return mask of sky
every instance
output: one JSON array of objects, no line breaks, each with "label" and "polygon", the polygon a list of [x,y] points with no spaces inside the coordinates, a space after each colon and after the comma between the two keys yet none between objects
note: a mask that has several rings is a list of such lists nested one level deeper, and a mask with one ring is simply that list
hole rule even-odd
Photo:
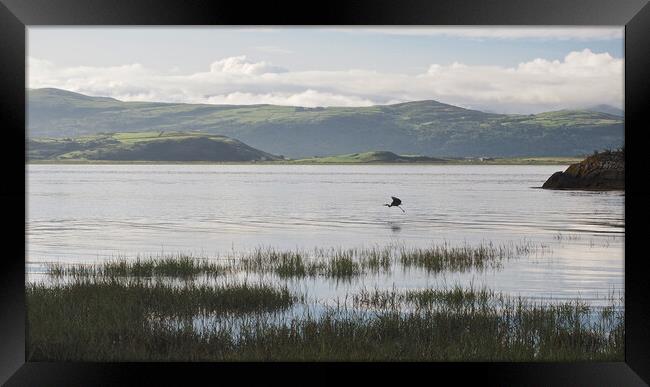
[{"label": "sky", "polygon": [[28,27],[27,88],[54,87],[96,96],[107,96],[121,100],[221,104],[271,104],[301,106],[365,106],[431,99],[458,106],[493,112],[526,114],[607,104],[622,109],[624,92],[623,27],[358,27],[354,26],[318,27],[92,27]]}]

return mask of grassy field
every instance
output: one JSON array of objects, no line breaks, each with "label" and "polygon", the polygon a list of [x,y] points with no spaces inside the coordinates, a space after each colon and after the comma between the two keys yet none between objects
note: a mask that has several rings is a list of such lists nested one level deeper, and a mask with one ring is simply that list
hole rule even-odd
[{"label": "grassy field", "polygon": [[175,256],[130,260],[123,259],[94,264],[49,264],[45,280],[27,284],[28,361],[309,361],[313,360],[466,361],[523,361],[622,360],[624,335],[623,300],[610,296],[605,308],[593,308],[578,299],[570,302],[545,304],[512,297],[484,288],[454,286],[441,288],[381,289],[351,288],[344,297],[325,302],[287,284],[317,276],[329,281],[350,280],[368,274],[412,269],[438,273],[490,268],[498,270],[503,261],[538,253],[545,248],[529,243],[503,245],[453,246],[441,245],[418,249],[395,246],[355,249],[316,249],[312,251],[260,249],[244,254],[211,259]]}]

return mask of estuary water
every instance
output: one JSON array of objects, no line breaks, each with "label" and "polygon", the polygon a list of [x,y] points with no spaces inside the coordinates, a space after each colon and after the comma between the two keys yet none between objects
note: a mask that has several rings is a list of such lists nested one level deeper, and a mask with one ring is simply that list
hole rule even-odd
[{"label": "estuary water", "polygon": [[[318,279],[302,280],[292,286],[327,297],[345,294],[353,288],[409,288],[472,284],[511,294],[543,299],[568,299],[576,297],[596,301],[610,294],[622,295],[624,284],[624,192],[551,191],[539,188],[551,174],[568,166],[424,165],[27,165],[26,256],[28,278],[38,278],[47,262],[88,263],[123,257],[128,259],[181,253],[214,258],[267,246],[280,250],[398,245],[426,247],[434,244],[469,245],[529,242],[543,247],[539,253],[506,262],[501,269],[476,272],[428,274],[415,271],[364,276],[354,283],[339,283]],[[392,195],[402,199],[404,211],[384,206]]]}]

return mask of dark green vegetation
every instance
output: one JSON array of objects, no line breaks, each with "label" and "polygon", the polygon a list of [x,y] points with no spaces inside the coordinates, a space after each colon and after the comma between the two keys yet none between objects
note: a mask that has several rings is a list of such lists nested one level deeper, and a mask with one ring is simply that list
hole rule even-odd
[{"label": "dark green vegetation", "polygon": [[324,255],[312,255],[307,252],[300,251],[286,252],[279,252],[272,249],[263,250],[260,249],[247,256],[242,257],[238,262],[239,268],[247,272],[262,273],[273,273],[282,278],[298,277],[321,276],[332,278],[344,279],[360,275],[361,273],[361,267],[360,263],[353,259],[354,255],[353,251],[349,250],[341,250],[331,251],[327,257]]},{"label": "dark green vegetation", "polygon": [[398,155],[394,153],[386,151],[369,151],[371,152],[356,153],[344,155],[339,155],[327,157],[316,157],[294,160],[298,163],[304,163],[327,164],[332,163],[337,164],[360,163],[415,163],[419,162],[426,163],[445,163],[449,161],[444,159],[414,155]]},{"label": "dark green vegetation", "polygon": [[355,360],[512,361],[557,361],[588,360],[621,361],[623,357],[624,331],[622,300],[612,300],[611,305],[601,310],[595,310],[580,302],[544,305],[511,298],[485,290],[455,288],[447,290],[363,291],[336,307],[328,306],[320,313],[305,311],[297,315],[280,312],[293,304],[305,300],[290,294],[285,288],[277,290],[265,285],[228,284],[214,287],[205,285],[171,286],[134,280],[120,281],[111,276],[91,282],[79,279],[63,284],[49,285],[31,285],[27,287],[28,361],[173,361],[272,360],[276,361]]},{"label": "dark green vegetation", "polygon": [[625,154],[624,149],[616,151],[609,150],[595,154],[578,163],[572,164],[563,172],[560,171],[555,173],[543,184],[542,188],[551,189],[572,189],[595,190],[625,190]]},{"label": "dark green vegetation", "polygon": [[95,265],[72,265],[50,264],[48,268],[48,273],[54,277],[71,277],[76,278],[93,277],[168,277],[186,279],[192,279],[199,275],[212,276],[216,276],[223,275],[229,272],[227,267],[202,259],[194,258],[187,256],[158,258],[144,260],[138,259],[133,261],[125,260],[120,260],[110,261]]},{"label": "dark green vegetation", "polygon": [[321,276],[327,281],[354,280],[360,275],[411,269],[437,272],[492,268],[498,269],[501,262],[537,252],[540,247],[529,242],[496,246],[489,244],[456,247],[443,245],[420,249],[392,246],[357,249],[316,249],[312,251],[283,251],[260,249],[245,254],[212,260],[181,256],[150,259],[120,260],[88,265],[50,264],[45,282],[27,284],[27,360],[34,361],[344,361],[561,361],[584,360],[621,361],[623,357],[624,331],[623,300],[610,297],[605,308],[592,308],[580,301],[545,304],[515,298],[483,288],[479,289],[456,286],[448,288],[351,290],[342,298],[323,302],[300,292],[296,281]]},{"label": "dark green vegetation", "polygon": [[114,99],[92,97],[56,89],[29,90],[28,110],[29,138],[46,137],[76,137],[101,133],[123,132],[198,131],[208,134],[218,134],[234,138],[270,153],[295,158],[349,154],[384,149],[400,154],[428,155],[438,157],[463,156],[572,156],[589,153],[594,149],[615,148],[623,145],[623,119],[619,116],[585,110],[565,110],[532,115],[509,115],[485,113],[432,101],[419,101],[384,106],[311,108],[265,105],[236,106],[134,102],[122,102]]},{"label": "dark green vegetation", "polygon": [[523,242],[519,244],[505,244],[501,245],[485,244],[474,246],[450,246],[446,244],[432,246],[428,248],[408,248],[401,246],[393,246],[351,249],[327,249],[280,251],[270,248],[265,249],[259,248],[248,254],[215,260],[185,256],[162,258],[127,260],[115,260],[97,264],[78,264],[74,265],[52,264],[48,265],[48,274],[55,278],[70,278],[77,279],[131,277],[192,279],[200,276],[213,278],[240,272],[263,274],[273,274],[281,278],[300,278],[321,276],[336,279],[349,279],[363,274],[381,272],[387,273],[399,265],[403,269],[415,268],[431,272],[463,272],[471,269],[482,270],[500,268],[504,261],[546,251],[546,247]]},{"label": "dark green vegetation", "polygon": [[[287,308],[295,302],[295,298],[285,289],[277,289],[264,285],[233,284],[218,286],[199,285],[173,286],[159,283],[149,284],[136,280],[124,282],[110,276],[92,281],[77,279],[71,283],[48,287],[40,285],[28,285],[28,322],[30,353],[31,359],[82,360],[135,360],[140,356],[148,353],[154,359],[159,346],[174,351],[175,346],[183,346],[184,334],[180,331],[173,342],[166,342],[166,335],[158,330],[156,323],[161,318],[174,318],[189,319],[198,314],[257,313]],[[192,360],[192,353],[184,350],[179,359]],[[146,356],[139,360],[147,360]]]},{"label": "dark green vegetation", "polygon": [[565,165],[581,161],[583,158],[575,157],[513,157],[509,158],[484,158],[460,159],[448,159],[447,163],[460,164],[472,164],[495,165]]},{"label": "dark green vegetation", "polygon": [[185,163],[189,162],[212,163],[269,163],[292,164],[395,164],[401,163],[495,165],[564,165],[582,161],[574,157],[530,157],[508,158],[441,158],[413,155],[399,155],[386,151],[374,151],[342,155],[291,160],[263,152],[227,137],[196,132],[119,132],[111,134],[91,135],[73,138],[30,138],[27,143],[28,161],[38,163],[92,164],[97,163]]},{"label": "dark green vegetation", "polygon": [[591,106],[585,109],[586,110],[597,112],[605,113],[613,115],[622,117],[624,116],[624,112],[623,110],[610,105],[602,104],[598,105]]},{"label": "dark green vegetation", "polygon": [[504,298],[487,289],[482,289],[476,290],[472,288],[464,289],[458,286],[449,289],[434,289],[410,290],[400,293],[388,290],[382,291],[378,290],[370,291],[364,290],[353,296],[353,305],[360,307],[369,307],[377,309],[394,309],[403,306],[418,308],[427,308],[436,305],[463,307],[480,307],[487,308],[492,300],[499,296],[502,303]]},{"label": "dark green vegetation", "polygon": [[[215,286],[190,284],[183,286],[175,286],[159,282],[151,283],[139,281],[139,277],[129,280],[122,281],[112,276],[108,275],[94,280],[81,279],[54,287],[44,287],[30,284],[29,292],[38,298],[67,303],[70,300],[79,300],[81,310],[91,308],[93,304],[113,300],[112,303],[127,310],[133,308],[143,313],[160,313],[168,315],[193,315],[199,313],[239,313],[280,309],[289,307],[296,301],[286,288],[276,289],[269,286],[256,284],[231,284]],[[112,308],[107,305],[96,305],[101,308]],[[75,314],[68,314],[71,318]]]},{"label": "dark green vegetation", "polygon": [[416,248],[408,250],[403,250],[399,256],[400,262],[403,267],[418,267],[424,269],[429,272],[440,272],[445,270],[462,271],[466,271],[473,268],[482,269],[489,267],[498,267],[504,259],[515,257],[515,251],[522,255],[528,253],[527,248],[533,249],[527,246],[515,246],[513,252],[513,248],[509,246],[494,246],[490,244],[476,247],[465,246],[461,247],[440,246],[436,246],[426,249],[422,249]]},{"label": "dark green vegetation", "polygon": [[277,160],[277,157],[253,148],[239,141],[223,136],[192,132],[134,132],[132,133],[119,133],[103,134],[73,138],[35,138],[28,140],[27,147],[28,159],[33,160],[103,160],[126,161],[204,161],[227,162],[256,161],[268,161]]}]

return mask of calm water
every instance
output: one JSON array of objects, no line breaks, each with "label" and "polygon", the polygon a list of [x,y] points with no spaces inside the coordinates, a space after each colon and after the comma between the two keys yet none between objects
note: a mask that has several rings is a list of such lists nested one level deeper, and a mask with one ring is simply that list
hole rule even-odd
[{"label": "calm water", "polygon": [[[551,191],[538,189],[549,175],[567,166],[449,166],[429,165],[299,166],[277,165],[29,165],[27,188],[27,251],[28,273],[37,277],[45,262],[94,262],[121,256],[129,257],[181,253],[212,257],[267,246],[283,249],[326,247],[367,247],[394,243],[426,247],[434,243],[469,244],[531,241],[549,247],[546,253],[507,262],[502,269],[484,272],[450,273],[434,276],[414,272],[367,276],[353,283],[335,283],[317,279],[300,281],[291,285],[325,297],[341,295],[354,288],[406,288],[463,284],[483,285],[512,294],[547,299],[579,297],[593,299],[614,292],[622,294],[624,279],[624,195],[620,192]],[[392,195],[400,197],[406,212],[382,206]]]}]

